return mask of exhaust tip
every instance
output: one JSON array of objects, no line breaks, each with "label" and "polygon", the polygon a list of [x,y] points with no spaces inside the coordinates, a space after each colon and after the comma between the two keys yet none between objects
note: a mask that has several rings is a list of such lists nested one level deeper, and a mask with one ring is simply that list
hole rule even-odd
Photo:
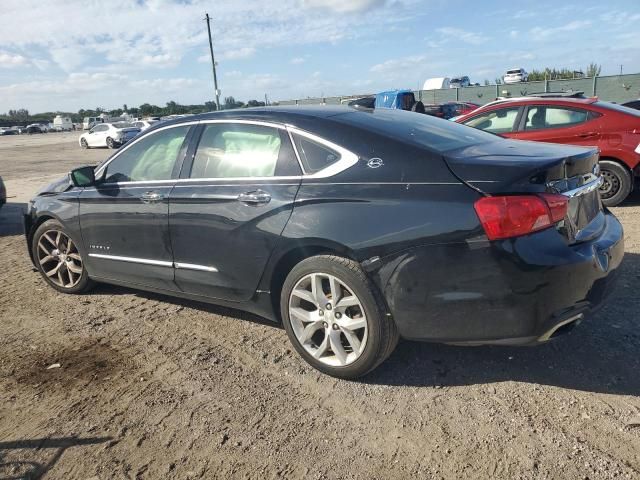
[{"label": "exhaust tip", "polygon": [[563,335],[569,332],[584,319],[584,314],[580,313],[565,320],[555,325],[538,339],[541,343],[549,340]]}]

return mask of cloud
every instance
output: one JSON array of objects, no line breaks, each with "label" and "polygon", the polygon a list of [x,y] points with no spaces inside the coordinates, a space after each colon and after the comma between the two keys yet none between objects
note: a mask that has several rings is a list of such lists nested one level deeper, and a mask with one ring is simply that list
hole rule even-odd
[{"label": "cloud", "polygon": [[351,13],[368,11],[383,6],[386,2],[386,0],[302,0],[302,6],[310,8],[317,8],[329,10],[339,13]]},{"label": "cloud", "polygon": [[489,38],[481,34],[476,33],[453,27],[445,27],[435,30],[445,36],[470,44],[475,45],[479,45],[486,42]]},{"label": "cloud", "polygon": [[370,68],[370,72],[375,73],[394,73],[410,68],[414,68],[421,63],[426,61],[426,56],[422,55],[417,55],[413,56],[408,56],[400,58],[388,60],[382,63],[376,64]]},{"label": "cloud", "polygon": [[90,58],[89,54],[84,52],[84,48],[79,45],[77,46],[63,46],[50,48],[49,52],[54,63],[56,63],[59,67],[68,72],[74,71],[85,63],[88,58]]},{"label": "cloud", "polygon": [[11,68],[28,65],[29,63],[28,59],[22,55],[5,52],[0,51],[0,68]]},{"label": "cloud", "polygon": [[222,51],[220,55],[217,57],[221,60],[233,60],[246,58],[250,57],[254,55],[256,51],[256,47],[242,47],[232,50]]},{"label": "cloud", "polygon": [[536,12],[529,10],[519,10],[511,17],[514,19],[526,19],[535,17],[539,14]]},{"label": "cloud", "polygon": [[290,60],[290,62],[291,64],[298,65],[303,63],[307,60],[303,57],[295,57]]},{"label": "cloud", "polygon": [[555,37],[564,33],[571,32],[588,27],[593,23],[589,20],[574,20],[564,25],[556,27],[544,27],[536,26],[530,30],[530,37],[535,40],[547,39],[553,37]]}]

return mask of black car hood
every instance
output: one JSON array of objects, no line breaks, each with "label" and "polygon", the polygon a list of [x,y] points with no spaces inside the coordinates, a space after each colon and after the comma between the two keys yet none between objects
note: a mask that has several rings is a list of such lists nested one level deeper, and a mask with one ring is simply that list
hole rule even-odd
[{"label": "black car hood", "polygon": [[592,172],[594,164],[597,163],[599,153],[598,148],[569,146],[556,144],[515,140],[498,140],[498,141],[473,145],[445,153],[444,158],[452,172],[461,180],[486,193],[492,194],[499,193],[545,191],[547,183]]},{"label": "black car hood", "polygon": [[58,179],[39,189],[36,193],[37,196],[51,194],[59,193],[63,192],[67,190],[72,186],[68,174]]}]

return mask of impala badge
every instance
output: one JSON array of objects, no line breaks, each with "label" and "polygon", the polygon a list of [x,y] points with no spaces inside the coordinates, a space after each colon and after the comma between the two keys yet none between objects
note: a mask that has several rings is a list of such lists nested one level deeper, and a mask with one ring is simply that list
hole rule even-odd
[{"label": "impala badge", "polygon": [[382,166],[383,166],[383,160],[380,158],[374,157],[376,158],[372,158],[367,162],[367,166],[370,168],[378,168]]}]

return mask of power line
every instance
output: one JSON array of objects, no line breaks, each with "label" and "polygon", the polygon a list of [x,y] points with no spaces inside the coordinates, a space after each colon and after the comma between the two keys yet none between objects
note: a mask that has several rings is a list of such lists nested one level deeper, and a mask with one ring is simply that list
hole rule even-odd
[{"label": "power line", "polygon": [[216,70],[216,64],[213,51],[211,30],[210,25],[210,18],[207,12],[205,18],[207,23],[208,35],[210,50],[212,64],[214,83],[216,101],[216,105],[218,112],[221,108],[220,103],[220,97],[219,99],[220,92],[218,88]]}]

